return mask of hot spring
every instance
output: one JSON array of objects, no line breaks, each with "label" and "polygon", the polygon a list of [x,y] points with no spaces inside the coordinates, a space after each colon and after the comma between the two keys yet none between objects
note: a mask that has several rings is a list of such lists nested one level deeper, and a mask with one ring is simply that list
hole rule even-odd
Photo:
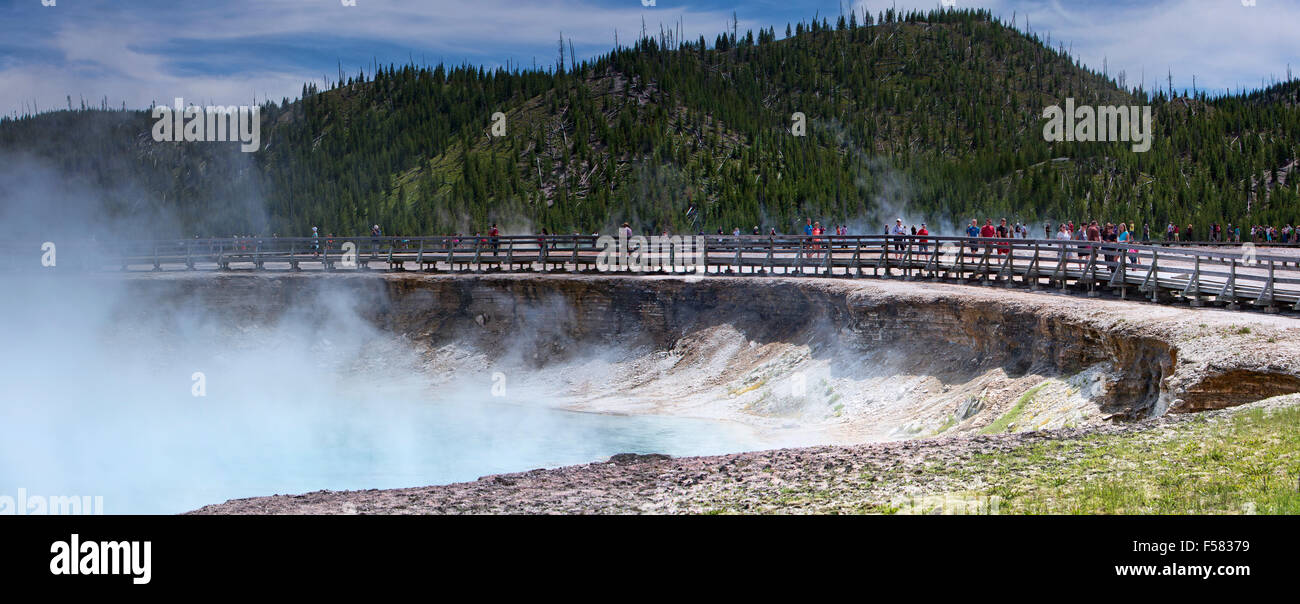
[{"label": "hot spring", "polygon": [[[583,276],[232,273],[6,275],[1,308],[8,347],[0,374],[0,495],[103,496],[105,513],[175,513],[234,498],[310,491],[408,487],[466,481],[490,474],[602,461],[619,452],[706,455],[795,446],[916,438],[998,429],[1028,430],[1137,419],[1214,400],[1237,403],[1222,387],[1195,399],[1207,380],[1177,384],[1178,350],[1157,336],[1104,330],[1073,315],[944,290],[897,292],[888,285],[829,280]],[[1248,379],[1251,399],[1291,386],[1265,375]]]}]

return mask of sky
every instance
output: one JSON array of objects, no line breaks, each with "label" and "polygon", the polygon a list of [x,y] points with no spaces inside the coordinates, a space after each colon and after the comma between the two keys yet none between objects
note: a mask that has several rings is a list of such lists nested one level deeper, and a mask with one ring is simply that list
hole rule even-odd
[{"label": "sky", "polygon": [[[182,97],[187,103],[237,105],[299,97],[304,83],[337,79],[339,68],[353,74],[374,64],[403,63],[547,66],[554,65],[559,37],[571,39],[579,58],[599,56],[613,47],[616,35],[626,45],[640,33],[643,19],[649,33],[680,23],[690,40],[702,35],[711,43],[736,17],[740,32],[772,26],[783,37],[785,24],[825,16],[832,24],[842,11],[867,9],[874,14],[892,5],[904,9],[937,7],[940,1],[828,0],[465,0],[0,0],[0,116],[59,109],[81,105],[144,108]],[[1062,42],[1085,64],[1113,75],[1124,69],[1129,83],[1166,86],[1166,72],[1171,72],[1177,90],[1196,88],[1217,92],[1255,89],[1287,78],[1288,65],[1300,74],[1300,0],[1150,0],[1146,1],[954,0],[957,7],[981,7],[1053,41]]]}]

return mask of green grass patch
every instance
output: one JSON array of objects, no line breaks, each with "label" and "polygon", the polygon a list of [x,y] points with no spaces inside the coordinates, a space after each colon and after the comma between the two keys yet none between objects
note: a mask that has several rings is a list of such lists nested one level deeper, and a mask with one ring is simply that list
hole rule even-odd
[{"label": "green grass patch", "polygon": [[1269,413],[1253,410],[1215,424],[1197,420],[1180,425],[1168,434],[1108,435],[1030,445],[1007,453],[977,456],[969,476],[979,475],[991,485],[983,494],[1001,497],[1001,513],[1090,514],[1300,514],[1300,406]]},{"label": "green grass patch", "polygon": [[992,423],[981,430],[980,434],[997,434],[1007,431],[1007,428],[1021,416],[1025,408],[1035,395],[1047,385],[1046,382],[1032,388],[1021,396],[1012,408]]},{"label": "green grass patch", "polygon": [[940,435],[946,432],[958,424],[956,416],[952,414],[949,414],[946,419],[945,423],[936,431],[935,435]]}]

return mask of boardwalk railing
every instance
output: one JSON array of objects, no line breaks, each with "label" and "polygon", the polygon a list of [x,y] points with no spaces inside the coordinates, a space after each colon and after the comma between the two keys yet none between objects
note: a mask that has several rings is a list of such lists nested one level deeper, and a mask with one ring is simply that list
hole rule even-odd
[{"label": "boardwalk railing", "polygon": [[[1289,249],[1239,244],[1212,249],[1048,239],[1001,239],[927,236],[685,236],[695,247],[662,246],[642,253],[651,268],[608,264],[611,239],[590,235],[500,236],[260,238],[170,240],[117,243],[73,242],[59,247],[56,267],[77,270],[372,270],[444,272],[614,272],[624,274],[684,274],[779,275],[892,278],[1078,291],[1094,296],[1106,293],[1125,298],[1137,296],[1160,302],[1184,301],[1196,306],[1212,303],[1234,309],[1248,306],[1271,312],[1300,309],[1300,254]],[[9,249],[7,265],[30,270],[41,269],[41,244],[32,244],[21,250]]]}]

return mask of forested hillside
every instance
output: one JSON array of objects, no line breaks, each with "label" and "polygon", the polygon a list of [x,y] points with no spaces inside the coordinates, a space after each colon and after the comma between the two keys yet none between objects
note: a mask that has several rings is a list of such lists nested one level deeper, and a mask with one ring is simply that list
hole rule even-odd
[{"label": "forested hillside", "polygon": [[[555,65],[543,70],[486,70],[470,66],[385,66],[318,90],[305,85],[301,99],[262,106],[262,150],[241,155],[235,143],[155,143],[148,112],[73,110],[0,121],[0,153],[59,173],[60,182],[41,208],[55,217],[70,197],[93,197],[103,216],[158,216],[157,220],[129,223],[132,236],[306,234],[312,224],[333,233],[361,233],[377,222],[390,234],[473,232],[499,222],[507,232],[591,232],[629,221],[639,230],[707,231],[762,226],[789,233],[804,216],[875,231],[896,214],[937,224],[985,216],[1025,221],[1099,219],[1207,224],[1211,222],[1294,223],[1299,220],[1300,82],[1292,81],[1244,95],[1210,97],[1203,91],[1129,90],[1122,75],[1087,71],[1051,41],[1017,31],[980,10],[949,10],[801,23],[783,31],[727,32],[712,40],[682,40],[665,31],[576,66],[561,42]],[[1149,152],[1135,152],[1124,142],[1049,143],[1043,139],[1043,109],[1069,98],[1090,105],[1152,105],[1156,131]],[[11,171],[0,183],[3,205],[32,195]],[[505,113],[505,136],[492,136],[493,113]],[[806,137],[791,133],[795,112],[806,115]]]}]

